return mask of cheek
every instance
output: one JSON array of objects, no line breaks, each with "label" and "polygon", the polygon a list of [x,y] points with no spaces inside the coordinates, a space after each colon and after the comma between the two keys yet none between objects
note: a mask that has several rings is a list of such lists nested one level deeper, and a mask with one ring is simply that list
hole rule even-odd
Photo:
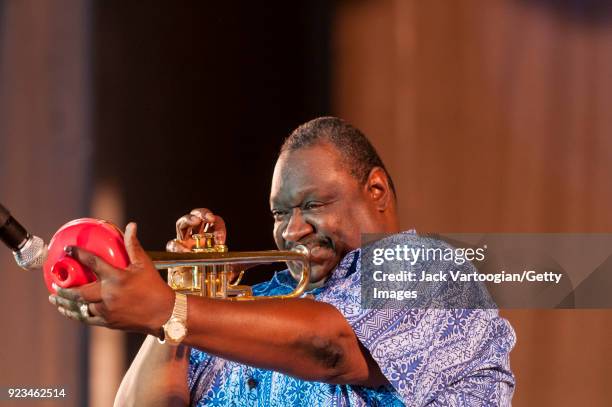
[{"label": "cheek", "polygon": [[344,216],[334,215],[336,216],[321,216],[311,220],[311,223],[314,227],[318,235],[331,239],[335,247],[342,247],[345,236]]},{"label": "cheek", "polygon": [[340,252],[345,253],[360,246],[361,240],[361,236],[358,221],[357,214],[347,210],[345,214],[334,219],[334,221],[328,224],[329,230],[334,240],[337,248]]},{"label": "cheek", "polygon": [[284,242],[282,238],[282,233],[283,229],[282,224],[278,223],[275,222],[273,229],[273,237],[278,249],[281,250],[284,248]]}]

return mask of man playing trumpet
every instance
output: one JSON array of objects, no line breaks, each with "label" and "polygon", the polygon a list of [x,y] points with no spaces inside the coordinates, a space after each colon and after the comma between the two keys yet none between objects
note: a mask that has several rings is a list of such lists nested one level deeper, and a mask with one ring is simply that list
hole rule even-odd
[{"label": "man playing trumpet", "polygon": [[[100,280],[78,288],[62,289],[51,300],[63,315],[95,325],[149,334],[124,378],[116,398],[116,405],[238,405],[282,406],[293,405],[326,406],[347,405],[509,405],[515,382],[509,367],[509,353],[515,342],[513,328],[492,309],[472,310],[462,318],[463,329],[454,333],[450,339],[442,335],[450,318],[458,318],[452,309],[362,309],[360,279],[361,234],[368,233],[396,234],[391,239],[419,242],[416,233],[400,233],[393,183],[377,153],[361,132],[337,118],[318,118],[299,127],[284,141],[272,178],[270,206],[274,221],[274,239],[279,249],[288,250],[300,244],[310,249],[311,273],[307,296],[286,300],[269,299],[244,302],[218,300],[196,296],[180,297],[162,280],[136,238],[136,226],[132,223],[126,227],[125,242],[132,264],[125,270],[118,270],[88,252],[75,247],[67,248],[68,253],[95,272]],[[224,219],[205,209],[197,209],[176,221],[179,231],[197,230],[202,223],[210,223],[218,243],[226,243]],[[276,273],[272,279],[253,288],[256,295],[276,295],[291,292],[299,278],[297,271],[289,270]],[[189,251],[193,241],[169,241],[168,250]],[[157,343],[162,336],[167,343]]]}]

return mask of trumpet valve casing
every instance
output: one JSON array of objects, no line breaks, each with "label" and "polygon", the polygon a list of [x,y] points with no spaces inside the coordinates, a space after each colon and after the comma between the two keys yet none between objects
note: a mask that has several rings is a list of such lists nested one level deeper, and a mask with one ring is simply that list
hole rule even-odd
[{"label": "trumpet valve casing", "polygon": [[[182,293],[217,299],[240,300],[256,300],[269,298],[284,299],[300,297],[304,292],[309,282],[310,271],[309,254],[308,250],[304,245],[299,245],[287,251],[276,250],[247,252],[229,252],[226,245],[216,244],[213,233],[204,233],[193,235],[194,245],[190,253],[148,252],[157,270],[168,269],[167,282],[172,289]],[[297,285],[291,293],[272,296],[252,296],[252,287],[239,284],[246,270],[260,264],[278,263],[279,262],[297,262],[302,264],[302,273]]]},{"label": "trumpet valve casing", "polygon": [[[177,267],[168,270],[168,284],[175,290],[185,293],[198,295],[211,298],[226,298],[229,296],[250,295],[251,292],[250,287],[245,287],[247,292],[238,291],[234,289],[227,289],[230,284],[231,270],[229,264],[221,264],[217,265],[210,265],[186,267]],[[213,233],[201,233],[190,236],[194,241],[194,247],[190,250],[194,253],[225,253],[229,250],[226,245],[216,243]]]}]

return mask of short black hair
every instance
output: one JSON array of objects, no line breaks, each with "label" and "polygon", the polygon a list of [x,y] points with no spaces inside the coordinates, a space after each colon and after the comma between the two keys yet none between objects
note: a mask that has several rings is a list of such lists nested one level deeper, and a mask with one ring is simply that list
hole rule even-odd
[{"label": "short black hair", "polygon": [[390,175],[372,144],[361,131],[338,117],[320,117],[304,123],[294,130],[285,140],[280,150],[280,154],[293,151],[321,143],[328,142],[338,150],[344,162],[350,170],[351,175],[357,179],[363,186],[366,182],[371,170],[375,167],[379,167],[383,169],[387,177],[391,189],[395,198],[396,194],[394,185]]}]

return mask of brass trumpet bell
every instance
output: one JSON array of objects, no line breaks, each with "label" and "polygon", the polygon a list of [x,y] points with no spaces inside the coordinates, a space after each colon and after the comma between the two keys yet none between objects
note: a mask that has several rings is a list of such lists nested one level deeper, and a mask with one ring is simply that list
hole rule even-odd
[{"label": "brass trumpet bell", "polygon": [[[226,245],[215,244],[213,233],[202,233],[191,236],[196,241],[191,253],[155,252],[148,252],[157,270],[168,269],[167,283],[178,292],[212,298],[234,300],[251,300],[275,298],[285,299],[298,297],[302,295],[309,281],[310,273],[309,253],[305,246],[299,245],[289,251],[281,251],[273,250],[267,251],[229,252]],[[277,262],[294,262],[301,263],[302,268],[301,277],[294,291],[286,295],[270,296],[253,296],[251,287],[239,284],[246,270],[260,264],[268,264]],[[230,281],[235,269],[239,269],[239,275],[234,281]]]}]

